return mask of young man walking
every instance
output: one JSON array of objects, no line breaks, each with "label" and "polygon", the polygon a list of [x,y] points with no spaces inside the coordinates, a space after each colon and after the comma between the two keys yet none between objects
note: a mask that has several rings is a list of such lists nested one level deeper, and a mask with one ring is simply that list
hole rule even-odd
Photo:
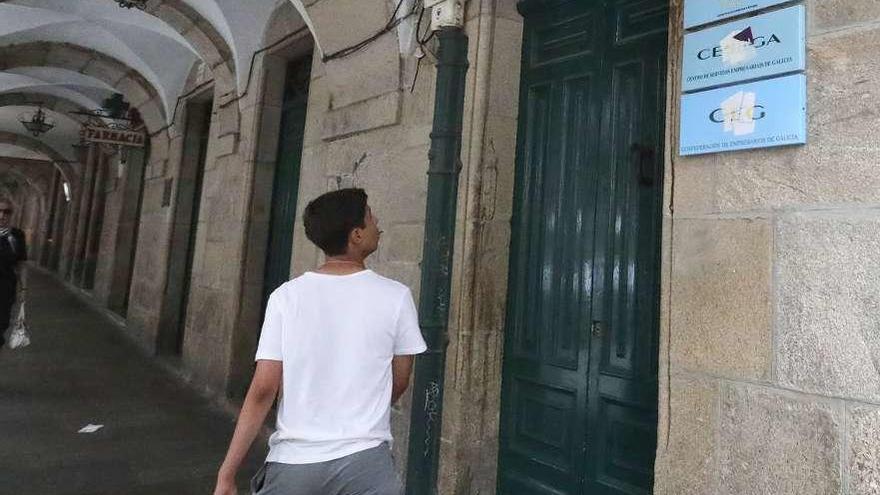
[{"label": "young man walking", "polygon": [[219,471],[215,495],[236,494],[235,475],[278,394],[276,430],[270,439],[267,462],[251,483],[256,495],[399,495],[403,490],[391,458],[390,407],[408,387],[414,356],[427,349],[419,329],[416,309],[409,288],[366,269],[364,260],[377,249],[380,236],[378,221],[367,204],[367,195],[362,189],[344,189],[321,195],[307,206],[303,219],[307,237],[326,253],[326,262],[316,271],[308,272],[282,285],[270,296],[256,356],[257,366],[226,457]]}]

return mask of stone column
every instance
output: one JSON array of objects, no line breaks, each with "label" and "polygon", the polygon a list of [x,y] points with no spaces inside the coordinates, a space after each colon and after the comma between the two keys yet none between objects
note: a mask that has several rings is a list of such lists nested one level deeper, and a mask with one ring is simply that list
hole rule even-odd
[{"label": "stone column", "polygon": [[48,208],[45,213],[45,217],[41,223],[41,233],[42,241],[39,253],[34,253],[31,257],[44,267],[48,265],[51,249],[50,239],[51,239],[55,215],[57,214],[58,204],[58,192],[61,186],[61,180],[59,170],[54,170],[52,176],[52,182],[49,190],[48,203]]},{"label": "stone column", "polygon": [[85,150],[79,149],[77,154],[78,162],[77,184],[70,184],[72,197],[68,205],[64,226],[63,242],[61,250],[59,268],[59,274],[69,280],[72,271],[73,260],[75,255],[76,232],[78,221],[80,206],[85,189],[85,178],[87,165],[91,160],[92,152],[92,146],[88,146]]},{"label": "stone column", "polygon": [[23,226],[24,211],[27,205],[24,200],[25,196],[19,193],[15,195],[14,203],[16,203],[13,214],[11,220],[11,225],[19,226]]},{"label": "stone column", "polygon": [[90,290],[94,285],[94,280],[98,248],[102,232],[103,217],[106,195],[106,179],[111,155],[100,149],[96,163],[94,183],[90,208],[88,214],[88,221],[85,239],[82,268],[78,280],[80,286]]},{"label": "stone column", "polygon": [[100,159],[99,145],[93,144],[89,147],[88,157],[83,175],[83,186],[80,191],[81,196],[75,222],[76,227],[73,241],[74,247],[71,261],[67,276],[70,281],[79,280],[83,267],[88,221],[90,214],[92,198],[94,191],[96,166]]},{"label": "stone column", "polygon": [[116,243],[115,258],[113,263],[112,276],[107,304],[110,309],[122,314],[127,306],[127,301],[132,272],[133,252],[136,246],[138,229],[138,218],[145,163],[144,148],[130,148],[123,182],[120,186],[123,192],[123,201],[119,218],[119,223],[116,229]]},{"label": "stone column", "polygon": [[[64,220],[63,229],[63,238],[59,253],[58,273],[63,277],[67,278],[71,270],[75,239],[74,237],[79,206],[79,195],[72,197],[67,209],[67,213]],[[81,191],[82,181],[80,183],[77,191]]]},{"label": "stone column", "polygon": [[55,206],[53,214],[53,222],[51,228],[51,235],[52,243],[46,251],[49,252],[47,266],[50,270],[58,270],[61,252],[64,242],[65,225],[71,204],[67,202],[64,190],[64,177],[57,171],[59,180],[55,200]]}]

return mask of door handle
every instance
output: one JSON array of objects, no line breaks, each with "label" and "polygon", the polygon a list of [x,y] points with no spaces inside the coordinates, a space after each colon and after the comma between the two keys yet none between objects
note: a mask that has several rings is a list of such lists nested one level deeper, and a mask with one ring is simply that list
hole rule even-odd
[{"label": "door handle", "polygon": [[652,147],[641,145],[636,143],[631,146],[631,150],[634,156],[635,164],[637,168],[639,184],[649,186],[654,185],[655,179],[655,173],[654,169],[655,161],[655,153]]}]

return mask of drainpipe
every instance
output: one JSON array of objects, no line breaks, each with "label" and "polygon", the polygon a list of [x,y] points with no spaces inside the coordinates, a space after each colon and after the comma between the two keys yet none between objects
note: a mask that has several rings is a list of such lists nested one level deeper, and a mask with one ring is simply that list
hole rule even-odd
[{"label": "drainpipe", "polygon": [[429,156],[427,199],[420,291],[419,312],[420,326],[429,350],[416,358],[408,453],[406,495],[436,495],[437,490],[446,351],[448,343],[448,326],[453,250],[457,208],[458,180],[461,164],[460,160],[465,80],[468,67],[468,39],[463,30],[464,0],[425,0],[425,9],[431,9],[431,29],[435,31],[439,42],[434,115]]}]

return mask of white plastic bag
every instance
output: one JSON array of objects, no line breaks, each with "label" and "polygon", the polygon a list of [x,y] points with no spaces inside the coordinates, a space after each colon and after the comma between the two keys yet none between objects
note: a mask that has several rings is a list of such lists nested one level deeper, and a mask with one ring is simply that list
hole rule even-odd
[{"label": "white plastic bag", "polygon": [[25,320],[25,306],[23,302],[19,306],[19,310],[12,327],[7,344],[10,349],[22,348],[28,346],[30,342],[29,334],[27,330],[27,326]]}]

